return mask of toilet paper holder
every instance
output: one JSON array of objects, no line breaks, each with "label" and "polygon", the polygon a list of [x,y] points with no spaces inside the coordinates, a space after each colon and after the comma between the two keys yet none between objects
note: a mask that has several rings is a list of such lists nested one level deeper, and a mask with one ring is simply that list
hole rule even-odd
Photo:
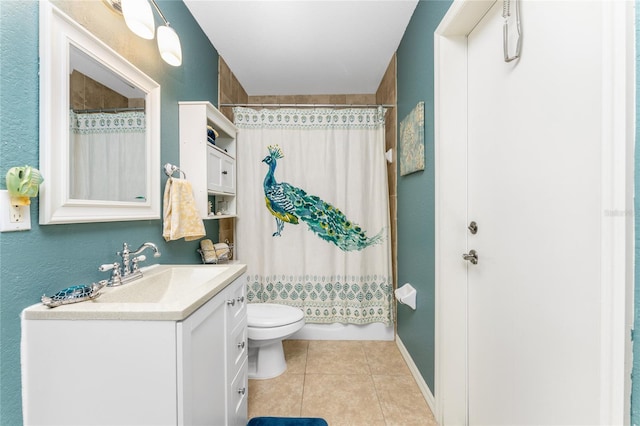
[{"label": "toilet paper holder", "polygon": [[401,287],[397,288],[394,292],[396,298],[399,302],[408,306],[414,310],[416,310],[416,297],[417,293],[416,289],[409,284],[410,283],[406,283]]}]

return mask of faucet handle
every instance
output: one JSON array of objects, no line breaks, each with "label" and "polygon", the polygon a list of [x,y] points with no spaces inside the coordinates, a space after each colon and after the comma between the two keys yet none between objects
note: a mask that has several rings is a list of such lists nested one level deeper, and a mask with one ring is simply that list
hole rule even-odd
[{"label": "faucet handle", "polygon": [[107,271],[112,270],[111,278],[109,281],[108,286],[119,286],[122,282],[121,278],[120,263],[115,262],[111,264],[104,264],[99,267],[98,270],[103,272]]},{"label": "faucet handle", "polygon": [[116,263],[108,264],[104,264],[99,267],[98,270],[103,272],[111,270],[117,270],[119,267],[119,263],[115,262]]},{"label": "faucet handle", "polygon": [[139,266],[138,263],[146,260],[146,256],[145,255],[141,255],[132,259],[133,266],[132,264],[133,273],[139,270]]}]

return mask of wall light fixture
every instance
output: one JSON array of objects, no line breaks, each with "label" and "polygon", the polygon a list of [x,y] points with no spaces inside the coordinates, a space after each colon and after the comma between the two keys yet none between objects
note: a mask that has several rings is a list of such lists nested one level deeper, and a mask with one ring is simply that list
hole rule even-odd
[{"label": "wall light fixture", "polygon": [[133,33],[144,39],[153,39],[155,32],[155,23],[153,13],[150,4],[145,0],[121,0],[121,9],[127,26]]},{"label": "wall light fixture", "polygon": [[115,10],[123,15],[128,28],[134,33],[140,37],[146,39],[153,39],[155,32],[155,22],[151,5],[153,6],[165,25],[159,26],[157,30],[157,42],[159,51],[161,56],[164,61],[173,66],[180,66],[182,62],[182,53],[180,41],[176,31],[172,28],[157,4],[155,0],[103,0]]}]

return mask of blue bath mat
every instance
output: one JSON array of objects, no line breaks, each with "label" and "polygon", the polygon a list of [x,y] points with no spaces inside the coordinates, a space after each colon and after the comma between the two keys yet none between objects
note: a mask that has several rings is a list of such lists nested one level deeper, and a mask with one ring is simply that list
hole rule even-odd
[{"label": "blue bath mat", "polygon": [[247,426],[328,426],[328,424],[323,418],[306,418],[284,417],[255,417],[250,420]]}]

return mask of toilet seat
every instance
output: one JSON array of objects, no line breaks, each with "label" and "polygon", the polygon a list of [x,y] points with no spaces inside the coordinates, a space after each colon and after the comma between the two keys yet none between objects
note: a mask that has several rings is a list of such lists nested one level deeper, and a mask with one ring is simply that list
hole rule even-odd
[{"label": "toilet seat", "polygon": [[305,315],[301,309],[279,304],[263,303],[252,303],[247,305],[247,315],[248,327],[261,328],[268,328],[279,327],[295,323],[303,319]]}]

